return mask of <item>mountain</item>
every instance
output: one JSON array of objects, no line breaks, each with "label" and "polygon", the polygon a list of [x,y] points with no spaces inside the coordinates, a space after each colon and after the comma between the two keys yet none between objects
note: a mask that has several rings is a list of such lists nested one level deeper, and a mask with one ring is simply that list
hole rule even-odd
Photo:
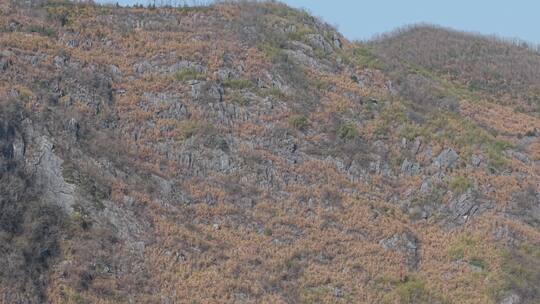
[{"label": "mountain", "polygon": [[0,1],[0,303],[515,303],[538,303],[540,296],[540,180],[539,53],[528,46],[432,26],[412,26],[368,42],[351,42],[321,20],[277,2],[221,2],[207,6],[131,8],[59,1]]}]

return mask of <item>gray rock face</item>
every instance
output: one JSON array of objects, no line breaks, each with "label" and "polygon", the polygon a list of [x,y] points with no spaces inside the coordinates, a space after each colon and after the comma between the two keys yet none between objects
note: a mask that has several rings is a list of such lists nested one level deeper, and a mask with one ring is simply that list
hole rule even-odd
[{"label": "gray rock face", "polygon": [[431,217],[434,211],[434,210],[433,206],[427,204],[425,205],[413,205],[409,203],[407,203],[402,206],[403,210],[409,214],[412,220],[426,220]]},{"label": "gray rock face", "polygon": [[471,161],[472,165],[477,168],[478,167],[479,167],[483,160],[482,156],[480,155],[474,154],[473,156],[472,154]]},{"label": "gray rock face", "polygon": [[[99,215],[103,220],[107,221],[114,226],[119,237],[131,244],[141,243],[135,241],[144,236],[150,224],[143,218],[137,217],[132,208],[124,208],[116,203],[108,201],[104,201],[105,208],[101,211]],[[131,207],[130,202],[132,204],[131,198],[125,197],[124,203],[126,206]]]},{"label": "gray rock face", "polygon": [[180,120],[185,119],[190,117],[190,114],[185,104],[181,101],[180,96],[172,93],[163,92],[161,93],[144,93],[139,103],[140,107],[145,111],[149,112],[153,112],[156,116],[162,119],[175,119]]},{"label": "gray rock face", "polygon": [[152,68],[152,66],[148,61],[144,60],[133,65],[133,69],[136,73],[140,74],[144,73]]},{"label": "gray rock face", "polygon": [[428,193],[432,188],[432,182],[430,178],[426,178],[422,183],[420,188],[420,192],[426,194],[424,193]]},{"label": "gray rock face", "polygon": [[411,231],[407,231],[399,234],[395,234],[389,238],[379,241],[379,244],[387,250],[395,251],[405,256],[406,260],[406,263],[410,270],[415,270],[420,262],[418,254],[419,245],[416,237]]},{"label": "gray rock face", "polygon": [[233,158],[228,154],[223,151],[218,149],[206,151],[205,153],[198,153],[197,144],[191,143],[182,149],[170,155],[174,157],[177,162],[189,169],[190,175],[197,176],[203,176],[207,174],[211,171],[225,173],[230,173],[238,168]]},{"label": "gray rock face", "polygon": [[515,158],[517,159],[523,163],[526,164],[530,164],[530,160],[528,156],[525,154],[521,152],[512,150],[508,150],[507,152],[506,150],[506,155],[509,155],[507,156]]},{"label": "gray rock face", "polygon": [[416,138],[413,143],[410,149],[410,150],[413,155],[415,155],[419,153],[421,149],[422,143],[420,139],[421,138]]},{"label": "gray rock face", "polygon": [[58,68],[62,68],[67,62],[68,58],[64,56],[55,56],[53,60],[54,61],[54,65]]},{"label": "gray rock face", "polygon": [[297,63],[301,65],[309,66],[310,67],[319,70],[327,71],[331,71],[331,68],[325,64],[321,62],[320,62],[314,58],[307,55],[303,52],[298,50],[284,50],[284,54],[285,53],[293,60]]},{"label": "gray rock face", "polygon": [[407,159],[405,159],[401,166],[401,170],[405,175],[412,176],[419,174],[420,170],[420,166],[418,163],[412,162],[411,162]]},{"label": "gray rock face", "polygon": [[65,95],[62,98],[65,105],[69,106],[81,102],[90,108],[96,114],[100,113],[103,108],[110,105],[113,98],[112,79],[108,72],[96,66],[90,66],[82,67],[81,62],[71,61],[66,62],[65,74],[59,86],[59,90]]},{"label": "gray rock face", "polygon": [[[89,190],[79,183],[68,183],[64,178],[64,160],[60,158],[55,149],[55,144],[51,138],[43,134],[42,130],[38,129],[30,119],[25,119],[21,124],[21,134],[17,133],[10,135],[14,147],[13,158],[17,158],[19,162],[24,163],[24,170],[32,180],[33,184],[40,190],[40,201],[44,204],[57,207],[72,216],[79,206],[84,206],[86,211],[92,209],[94,213],[90,214],[95,225],[102,225],[106,227],[115,226],[118,236],[129,243],[139,239],[148,231],[149,223],[142,217],[135,214],[133,210],[134,206],[125,207],[104,199],[102,202],[105,206],[99,211],[93,210],[94,203],[88,200],[85,196]],[[66,131],[75,130],[78,122],[72,119],[65,123]],[[0,140],[5,130],[0,127]],[[129,200],[123,203],[130,205]],[[104,164],[103,170],[108,170]],[[90,164],[92,159],[87,158]],[[22,139],[24,133],[24,142]]]},{"label": "gray rock face", "polygon": [[308,39],[311,45],[316,48],[323,50],[326,53],[330,53],[333,49],[333,45],[326,41],[326,40],[322,35],[318,34],[310,34],[309,36],[308,34]]},{"label": "gray rock face", "polygon": [[38,182],[44,190],[43,198],[45,202],[59,206],[67,212],[69,213],[73,212],[73,206],[75,202],[74,196],[75,190],[73,186],[65,182],[62,176],[62,171],[61,167],[63,162],[54,152],[54,145],[46,136],[40,136],[34,140],[37,147],[35,152],[29,160],[27,164],[36,177]]},{"label": "gray rock face", "polygon": [[409,215],[409,218],[413,221],[426,220],[440,213],[442,200],[441,195],[438,191],[434,189],[434,182],[431,177],[427,177],[422,183],[419,190],[417,191],[412,190],[405,200],[400,203],[401,210]]},{"label": "gray rock face", "polygon": [[60,207],[64,210],[69,213],[73,212],[73,206],[75,202],[74,194],[75,190],[73,186],[65,182],[62,173],[62,166],[63,160],[58,157],[54,151],[54,143],[46,136],[42,135],[36,130],[29,119],[22,121],[22,128],[26,141],[21,140],[14,140],[17,146],[15,155],[21,160],[25,160],[25,171],[34,178],[35,182],[43,191],[41,199],[46,203]]},{"label": "gray rock face", "polygon": [[8,59],[9,58],[6,58],[0,57],[0,71],[4,71],[8,68],[10,63]]},{"label": "gray rock face", "polygon": [[69,39],[65,41],[65,45],[70,48],[74,48],[79,46],[79,44],[78,40],[74,39]]},{"label": "gray rock face", "polygon": [[449,169],[452,169],[457,166],[459,160],[459,156],[454,150],[450,148],[445,148],[435,159],[434,164],[435,166],[443,171],[445,171]]},{"label": "gray rock face", "polygon": [[114,65],[110,65],[109,67],[109,71],[112,76],[114,80],[120,80],[122,77],[122,73],[118,66]]},{"label": "gray rock face", "polygon": [[479,215],[489,209],[493,208],[493,204],[491,201],[481,198],[480,195],[472,190],[468,190],[467,192],[452,200],[441,210],[441,213],[444,217],[443,226],[447,228],[452,229],[459,227],[465,224],[474,217]]},{"label": "gray rock face", "polygon": [[16,20],[11,20],[9,23],[9,28],[11,31],[15,31],[21,28],[22,26],[22,24]]},{"label": "gray rock face", "polygon": [[156,56],[149,60],[143,60],[135,63],[132,68],[134,72],[138,74],[151,73],[159,73],[172,74],[186,70],[190,70],[201,74],[206,72],[206,67],[196,62],[186,60],[182,60],[178,61],[175,57],[174,53],[167,55],[160,55]]},{"label": "gray rock face", "polygon": [[264,73],[264,77],[258,79],[258,83],[257,86],[261,88],[274,88],[279,90],[279,91],[284,93],[289,91],[290,89],[281,76],[277,74],[271,73],[267,71]]},{"label": "gray rock face", "polygon": [[24,155],[26,152],[26,145],[22,136],[21,135],[16,133],[16,135],[14,139],[13,137],[12,149],[12,151],[11,149],[13,159],[17,161],[23,161],[24,157]]},{"label": "gray rock face", "polygon": [[207,104],[204,108],[209,118],[210,118],[216,123],[227,125],[232,125],[238,122],[247,121],[250,115],[250,113],[245,109],[234,104],[230,103],[216,102],[218,103],[211,103]]},{"label": "gray rock face", "polygon": [[65,124],[65,128],[67,132],[74,141],[78,140],[80,135],[80,126],[78,122],[73,118],[72,118]]},{"label": "gray rock face", "polygon": [[528,188],[530,189],[520,192],[514,194],[510,203],[509,208],[504,212],[509,216],[517,219],[523,222],[536,228],[540,228],[540,192],[537,190],[532,188]]},{"label": "gray rock face", "polygon": [[500,303],[501,304],[519,304],[521,303],[521,299],[518,294],[512,293],[504,298]]},{"label": "gray rock face", "polygon": [[220,68],[216,73],[219,80],[223,82],[232,79],[237,78],[236,71],[232,69],[228,68]]},{"label": "gray rock face", "polygon": [[338,35],[334,33],[333,36],[333,41],[334,47],[338,48],[339,49],[343,48],[342,47],[342,43],[341,39]]},{"label": "gray rock face", "polygon": [[171,73],[175,73],[187,69],[192,70],[198,73],[205,73],[207,68],[202,65],[195,62],[184,60],[182,60],[172,65],[167,67],[167,72]]},{"label": "gray rock face", "polygon": [[[9,160],[15,158],[14,145],[14,141],[15,141],[14,137],[17,138],[15,130],[12,126],[8,126],[4,127],[1,121],[0,124],[0,160],[3,158]],[[0,172],[6,170],[2,167],[0,167]]]},{"label": "gray rock face", "polygon": [[493,229],[491,234],[495,240],[507,248],[517,247],[516,246],[524,240],[519,234],[506,224],[497,224]]},{"label": "gray rock face", "polygon": [[304,43],[297,41],[291,41],[289,44],[292,49],[298,51],[305,53],[311,54],[313,51],[313,47]]},{"label": "gray rock face", "polygon": [[408,141],[407,138],[402,138],[401,142],[401,146],[402,148],[406,148],[407,146]]},{"label": "gray rock face", "polygon": [[200,102],[207,103],[218,102],[222,102],[223,100],[224,91],[223,87],[213,82],[200,81],[202,82],[194,82],[191,87],[192,88],[191,93],[193,99]]}]

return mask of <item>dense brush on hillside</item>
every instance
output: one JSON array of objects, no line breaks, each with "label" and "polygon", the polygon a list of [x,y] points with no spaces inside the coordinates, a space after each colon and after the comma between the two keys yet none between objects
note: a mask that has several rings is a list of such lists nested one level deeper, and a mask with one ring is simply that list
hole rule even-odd
[{"label": "dense brush on hillside", "polygon": [[493,102],[513,106],[516,111],[534,114],[538,116],[540,112],[540,53],[522,42],[507,42],[498,38],[480,36],[448,30],[431,26],[419,25],[396,31],[392,34],[384,35],[369,44],[375,48],[377,54],[381,55],[394,71],[398,65],[401,69],[424,69],[437,76],[460,85],[467,90]]},{"label": "dense brush on hillside", "polygon": [[61,1],[0,1],[0,303],[515,303],[538,303],[540,296],[540,86],[540,55],[531,49],[483,37],[427,26],[416,27],[366,43],[349,42],[332,27],[303,11],[295,10],[277,2],[220,2],[207,6],[127,8]]}]

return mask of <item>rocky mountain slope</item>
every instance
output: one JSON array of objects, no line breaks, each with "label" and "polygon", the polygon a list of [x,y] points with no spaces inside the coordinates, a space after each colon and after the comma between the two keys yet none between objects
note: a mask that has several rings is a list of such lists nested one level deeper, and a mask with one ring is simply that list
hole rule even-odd
[{"label": "rocky mountain slope", "polygon": [[350,43],[333,28],[306,13],[275,2],[236,2],[197,7],[161,8],[124,8],[55,1],[0,1],[0,303],[519,303],[538,303],[540,296],[540,54],[524,46],[428,26],[413,27],[366,43]]}]

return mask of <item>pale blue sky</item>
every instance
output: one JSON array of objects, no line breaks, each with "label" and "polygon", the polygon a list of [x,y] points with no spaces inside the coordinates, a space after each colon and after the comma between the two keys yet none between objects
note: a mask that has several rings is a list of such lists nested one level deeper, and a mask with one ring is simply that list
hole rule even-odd
[{"label": "pale blue sky", "polygon": [[[520,38],[540,45],[540,0],[440,0],[298,0],[285,0],[284,2],[294,7],[304,8],[329,23],[336,26],[347,37],[351,39],[368,39],[376,34],[383,33],[404,25],[415,23],[431,23],[460,30],[489,34],[494,34],[506,38]],[[148,3],[150,0],[101,0],[97,2],[117,2],[123,5],[129,5],[137,3]],[[209,2],[204,0],[188,0],[184,2]]]}]

